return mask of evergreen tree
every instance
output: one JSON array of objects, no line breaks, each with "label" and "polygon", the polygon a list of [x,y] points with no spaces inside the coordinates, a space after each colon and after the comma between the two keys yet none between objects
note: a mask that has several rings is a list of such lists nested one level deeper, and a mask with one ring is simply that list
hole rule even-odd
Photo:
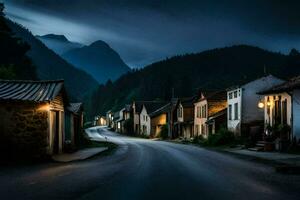
[{"label": "evergreen tree", "polygon": [[14,35],[8,26],[7,27],[4,11],[4,4],[0,2],[0,79],[37,79],[35,68],[32,64],[30,59],[27,57],[26,53],[29,51],[30,47],[27,43],[24,42],[20,39],[14,36]]}]

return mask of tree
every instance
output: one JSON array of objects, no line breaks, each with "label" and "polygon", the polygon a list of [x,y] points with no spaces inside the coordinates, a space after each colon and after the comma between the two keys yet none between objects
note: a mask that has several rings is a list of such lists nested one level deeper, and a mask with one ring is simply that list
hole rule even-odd
[{"label": "tree", "polygon": [[25,54],[30,50],[30,46],[19,38],[15,37],[13,33],[6,23],[7,19],[5,17],[3,12],[4,10],[4,4],[0,2],[0,75],[2,79],[37,79],[36,70],[28,56]]}]

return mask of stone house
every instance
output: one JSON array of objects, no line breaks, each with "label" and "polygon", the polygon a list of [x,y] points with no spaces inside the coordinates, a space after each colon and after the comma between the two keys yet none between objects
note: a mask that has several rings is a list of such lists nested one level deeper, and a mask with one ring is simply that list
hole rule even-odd
[{"label": "stone house", "polygon": [[228,108],[227,112],[228,114],[227,121],[227,125],[229,130],[235,133],[236,136],[246,136],[252,135],[256,137],[255,135],[260,135],[260,129],[263,129],[264,119],[264,114],[263,109],[258,108],[257,102],[261,101],[263,96],[256,93],[270,88],[283,82],[284,81],[271,75],[268,75],[242,85],[232,87],[227,90],[227,96]]},{"label": "stone house", "polygon": [[106,112],[106,125],[111,128],[112,126],[113,116],[113,112],[110,110]]},{"label": "stone house", "polygon": [[[294,139],[299,145],[300,139],[300,75],[290,80],[266,90],[259,92],[260,95],[264,95],[261,107],[263,107],[264,114],[265,132],[266,136],[271,136],[275,139],[276,137],[282,140],[289,140]],[[272,131],[267,131],[268,127],[278,127],[279,125],[284,126],[288,126],[289,130],[286,133],[278,135],[273,135]]]},{"label": "stone house", "polygon": [[193,125],[194,121],[194,107],[193,102],[195,97],[190,97],[186,98],[178,98],[177,101],[175,112],[176,117],[172,118],[175,120],[173,126],[173,138],[181,137],[186,138],[190,138],[194,137]]},{"label": "stone house", "polygon": [[62,80],[48,81],[20,81],[0,80],[0,124],[1,152],[5,152],[9,156],[15,156],[22,155],[32,157],[39,157],[47,155],[58,154],[63,151],[64,141],[64,131],[65,109],[68,104],[67,96],[64,87],[64,83]]},{"label": "stone house", "polygon": [[226,120],[222,125],[222,121],[224,121],[224,108],[225,110],[227,105],[226,96],[226,91],[213,91],[209,92],[201,92],[201,93],[194,103],[194,132],[195,136],[202,136],[205,138],[207,138],[209,134],[213,134],[218,131],[221,127],[223,125],[226,127]]}]

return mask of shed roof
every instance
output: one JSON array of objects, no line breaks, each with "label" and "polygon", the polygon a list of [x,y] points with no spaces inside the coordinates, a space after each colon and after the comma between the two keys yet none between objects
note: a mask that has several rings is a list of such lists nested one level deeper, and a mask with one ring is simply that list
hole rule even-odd
[{"label": "shed roof", "polygon": [[300,89],[300,76],[298,76],[291,79],[290,80],[283,83],[270,88],[270,89],[259,92],[258,94],[271,94],[283,92],[287,92],[296,89]]},{"label": "shed roof", "polygon": [[54,99],[63,89],[64,87],[64,81],[62,80],[37,81],[18,80],[0,80],[0,100],[15,100],[28,101],[41,102],[50,101]]},{"label": "shed roof", "polygon": [[83,104],[81,103],[70,103],[69,107],[68,105],[68,110],[76,114],[79,114],[82,110],[82,108]]},{"label": "shed roof", "polygon": [[172,105],[170,104],[172,103],[167,103],[167,104],[161,107],[149,114],[150,117],[154,117],[164,113],[166,113],[170,110]]}]

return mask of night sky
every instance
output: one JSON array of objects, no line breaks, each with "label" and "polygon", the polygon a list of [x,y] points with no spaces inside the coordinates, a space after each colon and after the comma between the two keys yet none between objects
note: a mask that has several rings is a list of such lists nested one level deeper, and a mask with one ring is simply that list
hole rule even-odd
[{"label": "night sky", "polygon": [[113,48],[119,52],[124,61],[132,67],[141,67],[155,61],[178,54],[197,52],[208,49],[236,44],[251,44],[277,52],[288,53],[292,47],[300,49],[300,1],[296,0],[211,0],[204,1],[198,0],[151,0],[147,1],[137,0],[5,0],[7,16],[25,26],[35,34],[41,35],[50,33],[63,34],[70,40],[88,44],[96,40],[102,40],[106,42]]}]

